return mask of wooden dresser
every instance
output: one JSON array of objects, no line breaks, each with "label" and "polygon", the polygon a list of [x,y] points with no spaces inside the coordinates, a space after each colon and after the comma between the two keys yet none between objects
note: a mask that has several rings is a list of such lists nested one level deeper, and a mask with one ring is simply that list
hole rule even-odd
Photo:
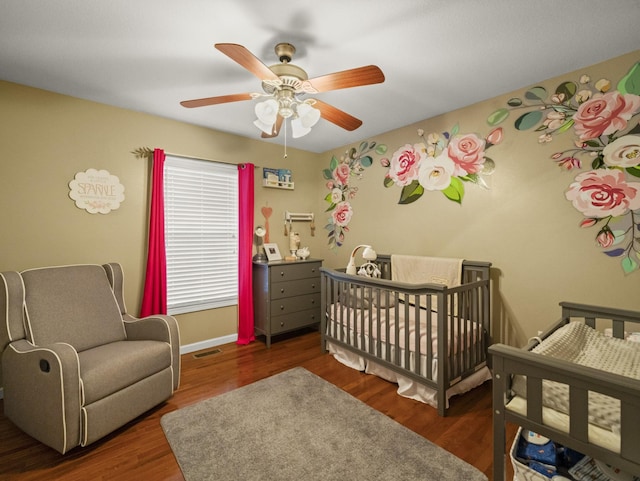
[{"label": "wooden dresser", "polygon": [[254,318],[256,335],[266,335],[266,348],[270,348],[271,336],[318,324],[320,320],[320,268],[323,260],[317,259],[308,259],[289,262],[279,261],[265,263],[253,262],[253,271]]}]

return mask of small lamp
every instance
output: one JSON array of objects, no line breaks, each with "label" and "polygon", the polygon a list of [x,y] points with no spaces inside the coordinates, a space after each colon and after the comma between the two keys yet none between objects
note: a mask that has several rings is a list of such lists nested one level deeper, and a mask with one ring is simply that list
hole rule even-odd
[{"label": "small lamp", "polygon": [[359,245],[354,248],[350,256],[349,262],[346,269],[346,273],[354,275],[356,274],[355,257],[356,253],[360,248],[364,248],[362,255],[362,257],[368,261],[372,261],[377,258],[377,254],[370,245]]},{"label": "small lamp", "polygon": [[266,229],[262,226],[257,226],[254,231],[256,238],[256,253],[253,257],[253,261],[258,262],[267,262],[267,258],[264,252],[263,243],[263,239],[266,234]]}]

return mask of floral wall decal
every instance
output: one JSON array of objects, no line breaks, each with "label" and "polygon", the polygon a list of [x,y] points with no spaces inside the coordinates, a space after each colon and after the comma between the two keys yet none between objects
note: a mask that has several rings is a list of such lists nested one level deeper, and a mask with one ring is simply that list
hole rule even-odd
[{"label": "floral wall decal", "polygon": [[364,169],[370,167],[373,163],[372,153],[383,155],[387,150],[386,145],[373,142],[362,142],[357,149],[352,147],[339,158],[332,156],[329,168],[323,170],[323,177],[327,180],[326,187],[330,191],[324,199],[330,204],[326,211],[331,213],[328,224],[324,227],[328,230],[328,245],[331,249],[342,246],[353,212],[351,201],[356,195],[358,188],[352,185],[352,181],[362,178]]},{"label": "floral wall decal", "polygon": [[555,137],[566,132],[574,133],[573,146],[556,151],[550,158],[563,170],[581,170],[586,159],[588,170],[577,174],[565,193],[565,197],[584,217],[580,224],[582,228],[597,227],[595,238],[597,244],[607,256],[620,259],[621,267],[626,274],[639,271],[640,255],[640,124],[640,62],[637,62],[617,84],[617,90],[611,90],[611,82],[604,78],[593,82],[588,75],[582,75],[579,81],[563,81],[551,95],[540,85],[525,91],[524,98],[512,98],[507,103],[509,107],[498,109],[489,116],[488,123],[495,126],[507,119],[512,111],[526,109],[513,123],[518,131],[535,129],[540,144],[552,142]]},{"label": "floral wall decal", "polygon": [[398,204],[408,204],[416,201],[427,191],[440,191],[448,199],[461,204],[465,191],[463,182],[470,182],[486,187],[482,174],[489,175],[494,171],[495,165],[494,161],[486,156],[486,150],[492,146],[500,143],[503,136],[502,128],[494,128],[485,139],[473,133],[460,134],[457,123],[450,132],[432,133],[425,138],[424,130],[418,128],[418,135],[422,142],[404,145],[395,151],[390,159],[386,158],[381,160],[382,165],[389,168],[384,181],[385,188],[396,185],[402,187]]}]

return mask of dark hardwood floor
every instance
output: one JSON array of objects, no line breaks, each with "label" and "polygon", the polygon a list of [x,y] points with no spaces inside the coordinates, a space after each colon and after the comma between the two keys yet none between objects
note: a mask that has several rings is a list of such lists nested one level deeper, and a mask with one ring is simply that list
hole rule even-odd
[{"label": "dark hardwood floor", "polygon": [[[487,383],[463,395],[452,398],[450,410],[446,418],[439,417],[433,407],[397,395],[395,385],[373,376],[361,373],[344,366],[320,351],[320,335],[312,330],[293,336],[276,338],[268,351],[261,340],[246,346],[231,344],[219,346],[221,352],[196,358],[193,353],[182,356],[181,386],[171,399],[103,439],[85,448],[77,448],[63,456],[24,434],[0,414],[0,480],[50,480],[81,481],[180,480],[184,479],[160,426],[160,419],[164,414],[297,366],[301,366],[330,382],[476,467],[492,480],[491,382]],[[515,435],[515,426],[508,429],[509,441]],[[508,466],[509,477],[513,470]]]}]

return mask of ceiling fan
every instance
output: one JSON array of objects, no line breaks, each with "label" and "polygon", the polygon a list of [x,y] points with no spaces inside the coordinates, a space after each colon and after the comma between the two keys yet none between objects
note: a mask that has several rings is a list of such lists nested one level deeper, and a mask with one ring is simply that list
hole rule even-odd
[{"label": "ceiling fan", "polygon": [[296,138],[307,134],[321,117],[344,129],[351,131],[362,125],[362,121],[339,109],[317,99],[304,99],[305,94],[315,94],[335,90],[384,82],[385,78],[379,67],[371,65],[338,72],[310,79],[303,69],[291,63],[296,48],[288,43],[280,43],[275,46],[275,52],[281,63],[267,66],[242,45],[227,43],[217,43],[215,47],[261,80],[264,93],[243,93],[189,100],[180,102],[182,106],[189,108],[256,99],[266,99],[256,104],[255,109],[257,120],[253,122],[262,132],[263,139],[277,136],[285,119],[291,119],[292,136]]}]

